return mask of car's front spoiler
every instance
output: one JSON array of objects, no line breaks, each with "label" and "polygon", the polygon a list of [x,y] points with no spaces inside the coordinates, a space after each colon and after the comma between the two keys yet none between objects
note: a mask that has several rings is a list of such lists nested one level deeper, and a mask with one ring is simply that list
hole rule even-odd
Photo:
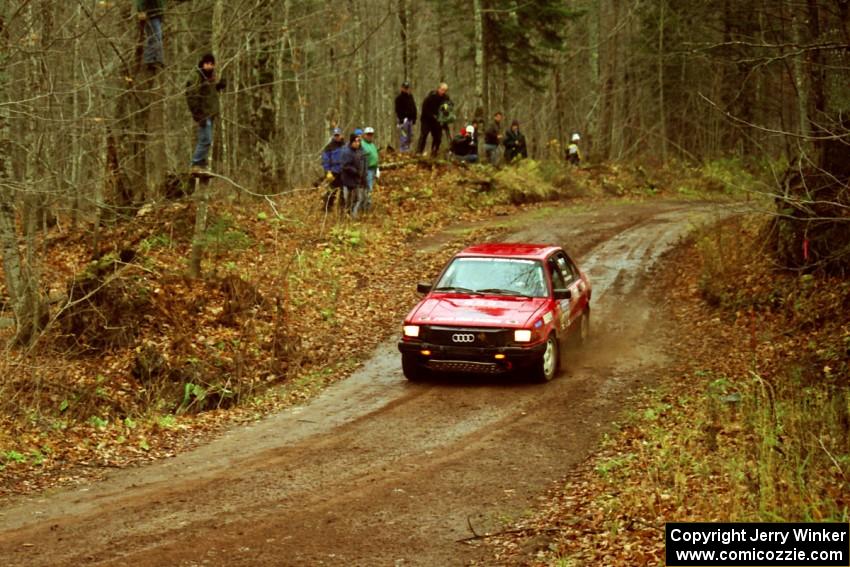
[{"label": "car's front spoiler", "polygon": [[[546,343],[542,342],[525,347],[465,347],[450,345],[438,345],[420,341],[411,341],[399,340],[398,345],[399,351],[403,354],[416,356],[423,365],[438,371],[455,372],[490,373],[506,372],[514,368],[530,365],[540,359],[546,347]],[[495,355],[502,355],[498,360]],[[426,356],[423,351],[431,353]]]}]

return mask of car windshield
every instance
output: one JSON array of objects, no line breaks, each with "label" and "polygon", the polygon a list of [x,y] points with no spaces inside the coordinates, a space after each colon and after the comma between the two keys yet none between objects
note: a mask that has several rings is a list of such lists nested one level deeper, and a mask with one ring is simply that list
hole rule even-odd
[{"label": "car windshield", "polygon": [[435,286],[435,291],[458,291],[468,293],[472,292],[535,297],[545,297],[547,293],[542,265],[537,261],[520,259],[463,257],[454,259]]}]

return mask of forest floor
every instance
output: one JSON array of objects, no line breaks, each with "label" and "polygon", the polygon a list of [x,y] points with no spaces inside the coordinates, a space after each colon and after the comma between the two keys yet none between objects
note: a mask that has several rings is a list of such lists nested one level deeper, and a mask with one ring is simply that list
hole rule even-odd
[{"label": "forest floor", "polygon": [[[610,502],[633,502],[603,483],[628,468],[645,425],[610,429],[630,404],[639,418],[685,425],[694,415],[681,392],[663,393],[669,375],[676,387],[700,388],[710,375],[723,396],[741,395],[740,388],[717,383],[717,347],[748,353],[726,333],[751,320],[734,316],[735,326],[700,302],[706,294],[722,307],[730,302],[728,288],[702,283],[706,264],[692,247],[679,249],[665,262],[657,262],[686,233],[716,217],[740,212],[717,203],[730,192],[724,177],[693,170],[647,172],[639,168],[608,167],[566,172],[534,164],[501,173],[411,162],[387,171],[376,213],[364,222],[323,223],[315,195],[305,192],[265,207],[262,202],[238,203],[219,193],[219,235],[202,281],[184,278],[192,201],[171,202],[112,230],[112,250],[97,254],[99,267],[110,253],[108,284],[121,283],[111,302],[131,296],[143,306],[140,320],[120,320],[133,337],[115,336],[111,345],[92,344],[99,335],[81,324],[62,357],[52,350],[36,351],[5,375],[3,389],[15,393],[4,415],[0,557],[14,565],[169,564],[479,564],[569,561],[625,565],[658,560],[659,518],[689,519],[678,507],[618,524],[633,511],[611,508]],[[409,385],[401,377],[393,342],[400,319],[415,301],[414,282],[431,278],[454,250],[467,243],[493,237],[562,243],[589,273],[595,289],[595,342],[571,361],[559,379],[542,387],[510,381],[470,381]],[[65,233],[48,238],[53,288],[90,266],[83,236]],[[659,471],[658,504],[678,498]],[[571,486],[558,483],[546,497],[544,489],[569,470]],[[598,455],[597,442],[608,432],[615,434]],[[716,281],[733,283],[734,269]],[[647,487],[623,482],[635,494]],[[761,278],[751,288],[772,288]],[[647,385],[653,389],[625,405]],[[712,436],[726,440],[723,427]]]},{"label": "forest floor", "polygon": [[[736,190],[722,173],[679,168],[649,172],[640,167],[603,166],[575,171],[532,162],[494,174],[488,167],[460,168],[442,163],[403,161],[385,171],[376,194],[376,211],[362,223],[324,215],[320,202],[321,189],[309,189],[261,200],[246,196],[225,181],[214,180],[204,279],[186,277],[195,206],[192,197],[162,201],[142,209],[134,218],[117,221],[103,229],[94,243],[92,226],[74,227],[62,222],[43,237],[41,274],[46,296],[53,298],[51,326],[31,353],[8,349],[0,364],[0,496],[35,491],[57,484],[73,484],[110,470],[172,456],[238,423],[249,423],[281,408],[307,401],[330,384],[348,376],[382,340],[395,334],[399,322],[416,298],[414,282],[429,278],[462,245],[510,231],[514,214],[568,206],[568,212],[591,210],[602,203],[727,197]],[[0,340],[11,336],[12,328],[0,329]]]},{"label": "forest floor", "polygon": [[771,258],[769,219],[738,215],[709,229],[695,232],[688,241],[667,253],[655,272],[651,300],[666,316],[646,331],[664,337],[669,362],[659,367],[654,384],[631,397],[614,430],[594,453],[551,486],[534,510],[482,538],[491,551],[480,564],[539,566],[620,565],[664,565],[664,522],[847,522],[850,505],[850,388],[850,283],[844,278],[780,270]]}]

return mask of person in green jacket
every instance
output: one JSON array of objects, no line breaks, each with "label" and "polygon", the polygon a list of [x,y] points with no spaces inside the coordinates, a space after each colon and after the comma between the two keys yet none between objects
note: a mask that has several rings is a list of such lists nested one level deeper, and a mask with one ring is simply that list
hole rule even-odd
[{"label": "person in green jacket", "polygon": [[164,12],[164,0],[136,0],[135,4],[137,12],[137,18],[144,29],[145,39],[143,54],[143,63],[150,68],[155,68],[159,66],[164,66],[164,54],[162,24]]},{"label": "person in green jacket", "polygon": [[363,204],[363,210],[370,211],[372,204],[372,193],[376,178],[379,176],[379,154],[378,149],[374,142],[374,129],[371,127],[365,127],[361,143],[361,148],[366,159],[366,189],[365,200]]},{"label": "person in green jacket", "polygon": [[197,140],[196,147],[191,160],[192,173],[197,174],[208,173],[208,159],[213,140],[213,130],[214,120],[219,114],[219,92],[225,88],[226,84],[224,79],[218,80],[215,71],[215,58],[213,54],[207,53],[202,57],[186,83],[186,96],[188,107],[197,126]]}]

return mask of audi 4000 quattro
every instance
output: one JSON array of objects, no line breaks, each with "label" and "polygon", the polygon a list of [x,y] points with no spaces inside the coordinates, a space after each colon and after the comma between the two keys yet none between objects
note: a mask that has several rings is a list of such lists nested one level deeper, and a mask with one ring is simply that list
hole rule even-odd
[{"label": "audi 4000 quattro", "polygon": [[501,373],[516,371],[539,381],[550,381],[557,373],[563,352],[568,342],[583,343],[589,335],[591,286],[589,280],[562,248],[548,245],[489,243],[469,247],[454,256],[442,271],[434,284],[418,283],[417,291],[427,294],[404,319],[402,337],[397,346],[401,352],[403,373],[410,380],[420,380],[439,372]]}]

